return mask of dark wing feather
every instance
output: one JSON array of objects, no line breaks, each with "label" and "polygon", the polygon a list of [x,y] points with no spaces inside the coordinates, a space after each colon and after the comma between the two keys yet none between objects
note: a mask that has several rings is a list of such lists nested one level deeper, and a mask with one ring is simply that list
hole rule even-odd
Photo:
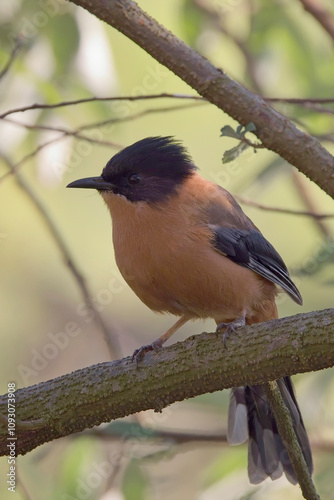
[{"label": "dark wing feather", "polygon": [[272,282],[282,287],[295,302],[302,305],[302,298],[297,288],[292,281],[283,260],[275,249],[263,236],[260,232],[255,229],[239,229],[228,227],[212,227],[214,235],[213,244],[216,250],[223,254],[234,262],[255,272]]}]

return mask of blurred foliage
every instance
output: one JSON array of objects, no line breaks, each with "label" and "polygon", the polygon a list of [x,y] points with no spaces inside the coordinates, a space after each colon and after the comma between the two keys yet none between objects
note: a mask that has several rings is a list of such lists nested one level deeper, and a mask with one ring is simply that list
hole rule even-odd
[{"label": "blurred foliage", "polygon": [[[334,212],[332,200],[300,174],[300,184],[295,183],[294,170],[270,151],[248,149],[232,162],[222,166],[223,152],[235,147],[235,138],[218,136],[223,125],[237,131],[238,124],[210,104],[164,100],[98,102],[13,114],[7,118],[29,125],[75,129],[111,119],[115,122],[82,131],[92,140],[109,141],[114,146],[96,144],[57,132],[0,122],[0,156],[17,165],[55,223],[89,286],[91,296],[120,345],[119,355],[127,355],[140,345],[150,342],[170,326],[171,318],[154,315],[139,302],[120,277],[112,256],[110,218],[96,193],[66,192],[65,185],[76,178],[98,174],[108,159],[121,147],[149,135],[174,135],[185,143],[204,176],[233,192],[263,204],[307,211],[305,196],[319,212]],[[19,189],[12,175],[1,180],[0,248],[2,268],[0,294],[2,310],[1,389],[3,393],[11,379],[19,386],[30,385],[109,358],[100,330],[84,308],[81,294],[40,216],[25,193]],[[53,442],[18,459],[20,480],[32,498],[104,500],[154,498],[215,500],[219,499],[301,499],[301,492],[284,479],[255,486],[249,485],[246,470],[247,452],[245,447],[234,448],[205,444],[174,445],[173,453],[165,452],[126,427],[121,440],[80,437]],[[190,88],[122,35],[79,8],[62,0],[39,2],[16,0],[0,3],[0,68],[4,68],[19,34],[22,42],[13,64],[1,80],[1,112],[38,102],[50,103],[96,96],[138,95],[165,92],[194,94]],[[244,85],[267,97],[333,97],[334,42],[311,16],[304,12],[299,2],[255,0],[171,0],[167,2],[140,0],[138,5]],[[245,210],[281,254],[293,273],[304,298],[304,308],[297,308],[284,294],[277,299],[281,316],[333,306],[333,219],[323,219],[323,227],[313,218],[280,214],[245,206]],[[139,416],[146,428],[221,434],[226,427],[228,395],[210,394],[171,406],[158,415],[148,411]],[[333,370],[296,377],[298,398],[310,436],[334,444]],[[304,129],[317,135],[333,153],[333,105],[322,106],[289,104],[283,101],[274,106]],[[334,452],[314,448],[315,481],[322,499],[332,499]],[[180,337],[215,327],[212,322],[198,322],[185,326]],[[0,463],[0,478],[5,478],[9,468],[5,458]],[[75,323],[79,335],[66,337],[70,322]],[[0,162],[0,178],[8,173],[8,161]],[[1,480],[1,499],[12,498]],[[56,335],[64,333],[67,342],[55,344]],[[17,498],[26,500],[28,496],[18,485]],[[322,2],[334,16],[332,1]]]}]

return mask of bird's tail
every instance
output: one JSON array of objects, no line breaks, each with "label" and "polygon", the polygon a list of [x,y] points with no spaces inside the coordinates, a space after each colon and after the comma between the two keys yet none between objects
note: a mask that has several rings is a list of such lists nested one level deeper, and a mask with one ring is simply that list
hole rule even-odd
[{"label": "bird's tail", "polygon": [[[279,478],[284,472],[288,480],[294,485],[298,482],[288,455],[286,447],[278,433],[276,422],[264,393],[264,388],[260,385],[234,388],[231,392],[228,422],[228,440],[230,444],[235,445],[240,444],[248,439],[248,471],[249,479],[252,484],[257,484],[269,477],[273,480]],[[284,401],[291,415],[297,437],[310,473],[313,472],[312,455],[308,438],[300,411],[295,397],[292,383],[290,377],[284,377],[277,381]]]}]

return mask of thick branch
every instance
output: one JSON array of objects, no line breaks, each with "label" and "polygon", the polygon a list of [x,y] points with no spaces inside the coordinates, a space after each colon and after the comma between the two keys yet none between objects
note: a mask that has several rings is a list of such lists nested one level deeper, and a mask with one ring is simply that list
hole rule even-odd
[{"label": "thick branch", "polygon": [[81,6],[121,32],[136,43],[158,61],[167,67],[186,82],[209,101],[224,111],[244,126],[251,122],[255,123],[257,136],[267,148],[274,151],[300,170],[334,198],[334,158],[315,138],[301,131],[289,120],[271,107],[259,96],[252,93],[238,83],[229,78],[226,74],[180,40],[141,10],[137,4],[130,0],[72,0],[76,4]]},{"label": "thick branch", "polygon": [[[228,342],[228,350],[223,348],[221,336],[211,333],[193,336],[185,341],[166,348],[158,353],[148,354],[137,369],[129,357],[118,361],[98,364],[40,384],[16,391],[16,453],[24,454],[44,443],[142,410],[153,409],[158,411],[174,402],[205,393],[248,384],[260,384],[283,376],[327,368],[334,365],[334,308],[267,322],[240,329]],[[1,396],[0,404],[0,455],[7,454],[7,396]]]}]

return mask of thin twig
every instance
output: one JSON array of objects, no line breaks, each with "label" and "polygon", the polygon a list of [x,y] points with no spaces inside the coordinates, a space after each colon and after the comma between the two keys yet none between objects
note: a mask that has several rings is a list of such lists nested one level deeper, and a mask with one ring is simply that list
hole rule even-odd
[{"label": "thin twig", "polygon": [[[301,106],[304,108],[313,112],[332,115],[334,114],[334,110],[330,108],[324,107],[324,104],[334,104],[334,99],[330,98],[286,98],[281,98],[263,97],[263,100],[269,103],[273,104],[278,103],[282,103]],[[296,121],[295,117],[294,119],[295,123]]]},{"label": "thin twig", "polygon": [[29,130],[39,130],[48,131],[59,132],[63,134],[63,136],[72,136],[78,139],[83,140],[87,142],[99,145],[102,145],[118,149],[122,149],[122,146],[114,142],[97,139],[94,139],[88,136],[80,134],[80,132],[76,130],[71,130],[63,127],[47,126],[49,125],[28,124],[24,123],[11,119],[6,118],[2,121],[13,124],[17,126],[20,126]]},{"label": "thin twig", "polygon": [[304,129],[308,133],[320,141],[334,142],[334,131],[330,131],[326,133],[320,134],[315,133],[314,130],[310,129],[310,127],[301,119],[291,115],[290,113],[286,113],[286,116],[297,125]]},{"label": "thin twig", "polygon": [[107,492],[112,489],[112,487],[116,482],[117,476],[120,471],[126,469],[126,464],[125,460],[131,461],[131,459],[128,455],[127,457],[125,451],[126,445],[125,441],[119,444],[119,448],[118,452],[113,460],[113,466],[108,476],[105,484],[104,495],[99,498],[113,498],[115,495],[111,493],[109,496]]},{"label": "thin twig", "polygon": [[187,110],[191,108],[199,106],[199,105],[208,104],[206,100],[202,100],[202,102],[194,103],[186,105],[181,105],[159,108],[154,108],[146,109],[137,113],[129,115],[125,117],[113,118],[108,119],[101,122],[90,123],[77,128],[79,132],[96,128],[101,128],[108,125],[116,123],[121,123],[134,120],[145,116],[150,114],[170,112]]},{"label": "thin twig", "polygon": [[[296,188],[299,195],[307,209],[312,213],[317,213],[317,209],[316,204],[309,190],[303,177],[297,171],[293,171],[292,176],[293,183]],[[320,231],[325,240],[331,239],[331,232],[324,222],[319,217],[314,217],[314,221],[317,227]]]},{"label": "thin twig", "polygon": [[317,134],[313,133],[313,136],[319,140],[321,141],[334,142],[334,132],[330,132],[330,133],[321,134]]},{"label": "thin twig", "polygon": [[264,144],[260,143],[255,143],[243,135],[241,142],[243,142],[254,149],[263,149],[265,148]]},{"label": "thin twig", "polygon": [[318,220],[323,219],[330,218],[334,218],[334,213],[318,213],[313,211],[309,211],[290,209],[279,207],[274,207],[259,203],[242,196],[234,194],[234,197],[240,202],[249,206],[252,206],[259,209],[274,212],[285,214],[300,216],[308,216]]},{"label": "thin twig", "polygon": [[[223,432],[208,434],[200,432],[191,432],[176,430],[170,430],[147,427],[144,425],[134,425],[132,431],[132,425],[128,424],[128,429],[124,428],[120,428],[116,425],[110,424],[105,428],[96,428],[76,434],[72,437],[88,436],[94,436],[103,440],[111,440],[124,439],[124,434],[130,438],[134,437],[146,442],[149,440],[158,441],[170,441],[174,444],[181,445],[191,443],[209,443],[221,445],[227,442],[227,433]],[[334,449],[334,441],[328,441],[328,439],[322,439],[315,436],[310,436],[310,440],[311,448],[328,453],[333,453]]]},{"label": "thin twig", "polygon": [[22,45],[22,38],[18,37],[9,57],[7,62],[2,70],[1,69],[0,76],[0,80],[3,78],[10,69]]},{"label": "thin twig", "polygon": [[[18,171],[14,172],[17,183],[30,200],[37,210],[56,245],[63,257],[64,261],[69,269],[77,284],[84,300],[90,310],[94,311],[95,315],[94,318],[103,334],[111,359],[116,359],[118,355],[119,350],[112,337],[112,333],[105,323],[99,312],[96,308],[91,298],[92,294],[90,292],[83,276],[76,265],[74,260],[59,230],[44,206],[37,196]],[[12,171],[14,168],[12,162],[2,154],[0,155]]]},{"label": "thin twig", "polygon": [[113,123],[129,121],[142,117],[148,114],[155,113],[181,110],[185,108],[188,109],[199,104],[189,104],[191,105],[172,106],[170,107],[149,109],[126,117],[118,118],[112,118],[101,122],[97,122],[79,127],[75,130],[71,130],[64,128],[44,125],[26,124],[12,119],[4,118],[3,121],[32,130],[45,130],[49,131],[60,132],[62,135],[46,142],[40,145],[35,149],[23,158],[10,170],[0,178],[0,183],[7,177],[12,175],[27,161],[38,153],[43,149],[53,143],[71,136],[75,138],[99,145],[108,146],[118,149],[122,149],[123,146],[114,142],[100,140],[91,138],[88,136],[80,134],[80,132],[109,125]]},{"label": "thin twig", "polygon": [[115,118],[108,119],[101,122],[97,122],[79,127],[74,131],[62,128],[50,126],[22,124],[21,122],[6,118],[2,120],[7,122],[33,130],[48,130],[62,133],[61,135],[40,145],[14,165],[13,168],[0,177],[0,183],[18,171],[24,163],[33,157],[46,147],[71,135],[74,139],[83,140],[99,145],[111,147],[122,150],[123,146],[113,142],[94,139],[79,133],[85,130],[104,127],[114,123],[130,121],[144,116],[150,114],[162,112],[174,111],[191,108],[201,104],[205,104],[205,99],[201,103],[196,103],[187,105],[173,106],[162,108],[155,108],[142,111],[127,117]]},{"label": "thin twig", "polygon": [[122,149],[122,146],[115,144],[117,143],[112,143],[104,144],[103,141],[100,142],[90,138],[87,138],[87,136],[82,136],[79,134],[74,133],[73,135],[69,133],[61,132],[60,136],[52,139],[40,145],[24,157],[17,163],[12,165],[12,169],[11,169],[0,177],[0,184],[7,178],[17,173],[24,163],[25,163],[36,155],[42,150],[48,146],[63,139],[67,137],[73,136],[74,139],[81,140],[86,140],[87,142],[91,142],[103,146],[107,145],[114,148],[118,149]]},{"label": "thin twig", "polygon": [[[9,110],[0,115],[0,119],[3,119],[11,114],[33,110],[40,109],[51,109],[101,101],[133,101],[166,98],[193,100],[208,102],[207,99],[200,96],[171,93],[162,93],[158,94],[151,94],[135,96],[131,96],[95,97],[61,102],[52,104],[48,104],[36,103],[32,105]],[[319,104],[334,103],[334,98],[304,98],[262,97],[264,101],[273,103],[278,102],[307,106],[310,104]],[[326,112],[330,113],[332,111],[325,108],[316,108],[320,112]]]},{"label": "thin twig", "polygon": [[263,100],[269,102],[280,102],[292,104],[301,104],[301,105],[310,103],[313,104],[325,104],[334,103],[334,98],[304,98],[274,97],[262,97]]},{"label": "thin twig", "polygon": [[159,94],[154,94],[134,96],[103,97],[96,97],[67,101],[51,104],[46,104],[36,103],[32,105],[13,109],[6,112],[0,115],[0,118],[4,118],[11,114],[28,111],[28,110],[43,109],[52,109],[61,107],[65,107],[85,103],[100,101],[132,101],[153,99],[166,98],[182,99],[205,100],[202,96],[191,95],[164,93]]},{"label": "thin twig", "polygon": [[301,103],[299,104],[304,106],[303,107],[313,112],[326,114],[333,115],[334,115],[334,110],[332,109],[326,108],[317,104],[307,102],[305,103]]},{"label": "thin twig", "polygon": [[[131,430],[131,425],[129,425],[129,430],[124,433],[124,430],[120,431],[116,426],[115,430],[110,424],[107,429],[96,429],[85,431],[83,435],[95,436],[104,440],[107,439],[113,440],[123,438],[125,433],[129,436],[129,438],[133,437],[144,440],[156,440],[171,441],[177,444],[185,444],[193,442],[212,443],[221,445],[223,443],[227,443],[227,433],[210,434],[191,432],[186,432],[157,429],[153,429],[136,425],[134,430]],[[78,433],[75,437],[80,436]]]},{"label": "thin twig", "polygon": [[126,117],[114,118],[81,126],[75,130],[71,130],[64,127],[58,127],[49,125],[29,124],[9,118],[2,118],[3,122],[13,124],[31,130],[43,130],[47,131],[60,132],[65,136],[71,136],[92,143],[99,145],[104,145],[120,149],[122,149],[122,145],[113,142],[96,139],[81,134],[82,131],[89,130],[96,128],[100,128],[115,123],[130,121],[137,119],[150,114],[159,113],[163,113],[173,111],[177,111],[191,108],[206,103],[204,102],[182,105],[159,108],[153,108],[144,110],[135,114],[130,115]]},{"label": "thin twig", "polygon": [[[0,184],[7,178],[17,174],[22,165],[32,158],[37,154],[43,149],[50,145],[63,139],[66,137],[64,133],[60,136],[55,138],[45,142],[45,143],[41,144],[36,148],[25,156],[18,162],[15,164],[11,162],[10,166],[11,165],[9,170],[4,175],[0,177]],[[5,161],[5,158],[2,154],[2,157]]]}]

